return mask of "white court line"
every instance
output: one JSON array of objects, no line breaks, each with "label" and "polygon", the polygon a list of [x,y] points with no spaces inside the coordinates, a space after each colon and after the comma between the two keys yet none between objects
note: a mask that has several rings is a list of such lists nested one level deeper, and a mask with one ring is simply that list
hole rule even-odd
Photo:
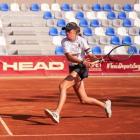
[{"label": "white court line", "polygon": [[[88,133],[86,134],[49,134],[35,135],[11,135],[14,137],[33,137],[37,136],[41,137],[46,136],[100,136],[103,135],[101,136],[109,135],[107,136],[120,135],[140,135],[140,133],[95,133],[91,134],[93,133],[89,134]],[[0,137],[3,137],[8,136],[9,138],[9,135],[0,135]]]},{"label": "white court line", "polygon": [[13,136],[13,134],[8,127],[1,117],[0,116],[0,121],[3,126],[7,132],[10,136]]}]

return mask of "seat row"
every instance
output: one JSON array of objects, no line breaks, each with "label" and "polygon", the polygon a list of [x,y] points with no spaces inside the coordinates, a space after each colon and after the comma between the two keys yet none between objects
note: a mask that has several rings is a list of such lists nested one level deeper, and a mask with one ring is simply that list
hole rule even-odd
[{"label": "seat row", "polygon": [[[99,46],[93,46],[91,49],[93,54],[97,55],[108,54],[109,51],[113,49],[113,46],[105,46],[102,51],[102,48]],[[19,48],[16,53],[19,55],[30,55],[28,54],[33,55],[42,55],[42,50],[40,49],[36,50],[32,49],[31,50],[21,49]],[[112,54],[115,55],[124,55],[131,54],[133,50],[131,50],[133,49],[129,47],[126,51],[126,48],[124,47],[119,47],[121,48],[117,48],[116,50],[117,51]],[[7,48],[3,46],[0,46],[0,56],[5,56],[9,54],[11,50],[7,50]],[[54,54],[59,55],[64,55],[63,49],[62,46],[55,46],[57,47],[53,50],[54,52]],[[136,46],[133,46],[134,50],[134,54],[140,54],[140,49],[139,52]],[[13,49],[12,51],[14,51]]]},{"label": "seat row", "polygon": [[[135,11],[129,12],[129,15],[127,16],[126,12],[118,12],[118,13],[117,17],[115,12],[108,12],[107,16],[106,13],[102,11],[98,12],[97,11],[97,16],[95,16],[95,13],[91,11],[92,12],[86,12],[86,16],[84,13],[85,12],[79,11],[77,11],[75,15],[72,11],[68,11],[70,12],[65,12],[64,18],[68,19],[75,18],[80,20],[84,18],[91,19],[112,19],[110,20],[116,19],[120,19],[125,20],[123,19],[129,18],[135,20],[133,19],[138,19],[139,17]],[[48,11],[44,12],[43,18],[46,19],[52,19],[53,17],[53,15],[51,11]],[[62,14],[63,13],[59,12],[59,17],[63,18]],[[55,19],[55,16],[54,17]]]},{"label": "seat row", "polygon": [[[103,50],[103,52],[100,46],[93,46],[92,49],[92,53],[97,55],[104,54],[108,54],[110,51],[111,50],[114,48],[111,46],[105,46]],[[131,54],[133,50],[132,49],[130,46],[127,51],[125,48],[126,47],[119,47],[121,48],[117,48],[115,54],[120,54],[118,55],[125,54]],[[62,46],[58,46],[57,48],[56,46],[55,53],[55,54],[59,55],[63,55],[64,54]],[[140,55],[140,49],[138,53],[138,51],[136,46],[133,46],[134,50],[134,54],[138,54],[139,52]]]},{"label": "seat row", "polygon": [[37,3],[35,3],[31,4],[30,8],[28,4],[21,4],[21,9],[20,7],[17,3],[13,3],[10,5],[10,9],[9,10],[9,5],[6,3],[2,3],[0,7],[1,11],[10,11],[8,10],[15,11],[21,11],[19,10],[25,11],[29,10],[34,11],[41,11],[39,10],[46,11],[51,11],[49,10],[56,11],[72,11],[70,10],[77,11],[81,11],[79,10],[88,11],[92,11],[90,10],[97,11],[114,11],[112,10],[117,11],[123,11],[121,10],[128,11],[134,11],[132,10],[140,11],[140,4],[134,4],[134,8],[133,10],[132,6],[133,7],[131,4],[126,4],[123,6],[119,4],[114,4],[113,9],[110,4],[104,4],[102,8],[100,4],[93,4],[93,6],[92,6],[89,4],[83,4],[82,6],[79,4],[73,4],[72,7],[67,3],[62,4],[62,6],[61,6],[57,3],[53,3],[50,9],[50,6],[46,3],[41,4],[41,9]]}]

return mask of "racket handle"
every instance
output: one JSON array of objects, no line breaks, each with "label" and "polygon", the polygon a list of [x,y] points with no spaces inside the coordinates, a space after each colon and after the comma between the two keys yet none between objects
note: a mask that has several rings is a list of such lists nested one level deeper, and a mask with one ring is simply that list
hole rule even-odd
[{"label": "racket handle", "polygon": [[100,62],[98,61],[100,60],[97,60],[93,62],[92,61],[91,66],[92,66]]}]

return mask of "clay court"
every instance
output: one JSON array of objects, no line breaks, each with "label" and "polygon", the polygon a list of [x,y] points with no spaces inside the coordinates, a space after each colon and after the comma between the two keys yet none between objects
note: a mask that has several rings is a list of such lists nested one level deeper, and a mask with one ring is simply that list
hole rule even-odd
[{"label": "clay court", "polygon": [[112,101],[112,118],[108,119],[105,114],[102,108],[97,106],[89,105],[85,105],[80,103],[72,88],[68,89],[67,99],[61,114],[60,124],[54,124],[51,119],[45,116],[44,111],[47,108],[51,110],[55,109],[56,107],[59,95],[59,91],[58,87],[60,82],[62,81],[63,77],[59,78],[0,78],[0,105],[0,139],[13,140],[17,139],[20,140],[34,140],[36,139],[45,140],[49,139],[54,140],[94,140],[92,139],[99,140],[140,140],[140,87],[139,85],[140,77],[108,77],[90,77],[84,80],[85,84],[86,91],[89,96],[94,97],[102,101],[109,99]]}]

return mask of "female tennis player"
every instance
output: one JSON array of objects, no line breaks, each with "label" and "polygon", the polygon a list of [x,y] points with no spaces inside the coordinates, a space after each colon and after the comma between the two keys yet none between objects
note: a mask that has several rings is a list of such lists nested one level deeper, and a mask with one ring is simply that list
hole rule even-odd
[{"label": "female tennis player", "polygon": [[[102,102],[94,98],[88,97],[85,91],[83,79],[88,77],[88,73],[87,68],[90,67],[91,63],[91,62],[85,60],[85,53],[87,54],[89,58],[92,62],[97,60],[97,56],[93,55],[85,39],[81,37],[80,31],[80,27],[75,23],[73,22],[69,22],[66,26],[61,29],[66,31],[66,35],[67,37],[63,39],[61,43],[63,48],[64,53],[68,61],[69,67],[69,75],[60,83],[59,88],[60,92],[59,99],[57,107],[54,111],[51,111],[47,109],[45,109],[45,114],[52,119],[53,122],[58,123],[59,123],[59,115],[65,102],[67,93],[66,93],[68,88],[69,88],[72,86],[79,99],[81,103],[86,104],[97,105],[103,108],[108,118],[110,118],[112,113],[111,108],[111,101],[109,100]],[[103,59],[99,62],[103,62],[104,61]]]}]

